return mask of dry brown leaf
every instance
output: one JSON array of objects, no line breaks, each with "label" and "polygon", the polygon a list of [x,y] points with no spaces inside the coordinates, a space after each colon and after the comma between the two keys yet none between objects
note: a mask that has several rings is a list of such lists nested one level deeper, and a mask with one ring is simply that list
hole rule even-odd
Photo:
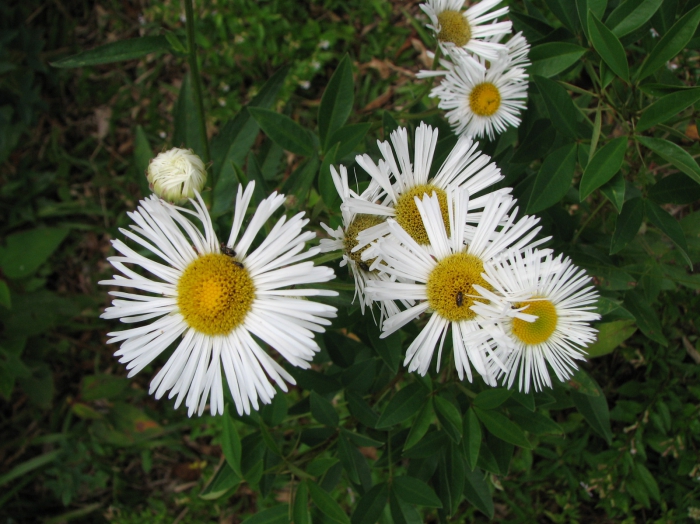
[{"label": "dry brown leaf", "polygon": [[392,98],[393,94],[393,88],[389,87],[387,91],[370,102],[362,109],[363,112],[367,112],[375,110],[381,108],[385,104]]},{"label": "dry brown leaf", "polygon": [[700,140],[700,136],[698,133],[698,129],[696,124],[695,124],[690,123],[687,127],[685,131],[685,134],[689,139],[697,141]]},{"label": "dry brown leaf", "polygon": [[95,135],[99,140],[103,140],[107,135],[109,131],[110,122],[112,115],[112,109],[107,106],[99,106],[94,111],[94,116],[96,124],[97,129]]},{"label": "dry brown leaf", "polygon": [[685,335],[682,339],[684,347],[689,356],[693,359],[696,364],[700,364],[700,354],[688,339]]},{"label": "dry brown leaf", "polygon": [[433,59],[429,56],[426,48],[422,41],[412,38],[411,43],[414,49],[419,52],[418,60],[426,69],[431,69],[433,65]]}]

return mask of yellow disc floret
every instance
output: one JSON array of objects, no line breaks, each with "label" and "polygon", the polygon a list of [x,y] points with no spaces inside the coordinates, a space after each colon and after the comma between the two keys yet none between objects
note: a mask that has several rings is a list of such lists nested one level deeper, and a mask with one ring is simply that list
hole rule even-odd
[{"label": "yellow disc floret", "polygon": [[515,304],[514,307],[518,309],[525,307],[522,312],[539,317],[533,322],[529,322],[516,318],[513,320],[512,329],[513,334],[522,342],[529,345],[536,345],[544,342],[548,340],[557,327],[558,315],[554,305],[550,300],[530,300]]},{"label": "yellow disc floret", "polygon": [[188,325],[197,331],[209,335],[222,335],[230,332],[243,322],[252,305],[255,295],[255,288],[252,278],[241,262],[226,254],[208,254],[198,258],[187,266],[179,280],[177,287],[177,300],[180,311]]},{"label": "yellow disc floret", "polygon": [[459,47],[466,45],[471,40],[471,29],[467,20],[462,12],[450,10],[446,10],[439,14],[437,16],[440,27],[440,31],[437,36],[440,41],[452,43]]},{"label": "yellow disc floret", "polygon": [[413,197],[417,196],[422,199],[426,193],[430,197],[434,191],[437,195],[443,220],[448,237],[450,235],[449,218],[447,204],[447,196],[444,190],[431,185],[418,185],[401,194],[398,199],[395,207],[396,215],[396,220],[401,227],[418,243],[422,245],[429,245],[429,238],[421,217]]},{"label": "yellow disc floret", "polygon": [[444,318],[452,322],[473,319],[477,314],[469,308],[477,301],[485,303],[486,299],[478,300],[479,294],[473,287],[475,283],[491,291],[492,287],[482,278],[483,262],[479,257],[464,253],[457,253],[449,256],[440,261],[430,274],[427,283],[427,293],[429,305],[433,310]]},{"label": "yellow disc floret", "polygon": [[472,112],[479,116],[491,116],[499,109],[501,102],[501,96],[497,87],[494,84],[486,82],[475,86],[472,90],[469,96],[469,104]]},{"label": "yellow disc floret", "polygon": [[356,251],[352,251],[358,244],[357,236],[360,232],[384,222],[385,218],[381,216],[358,214],[346,229],[343,242],[345,254],[357,264],[362,270],[368,271],[374,259],[366,260],[362,260],[361,255],[369,246],[369,244]]}]

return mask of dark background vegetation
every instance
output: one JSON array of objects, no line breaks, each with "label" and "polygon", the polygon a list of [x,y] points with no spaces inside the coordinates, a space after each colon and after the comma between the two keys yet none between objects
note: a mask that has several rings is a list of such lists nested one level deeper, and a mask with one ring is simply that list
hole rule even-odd
[{"label": "dark background vegetation", "polygon": [[[298,479],[277,465],[255,431],[268,431],[281,446],[292,446],[304,428],[303,444],[313,448],[331,439],[309,414],[308,395],[300,388],[281,396],[256,419],[237,424],[243,438],[245,483],[219,497],[207,496],[206,485],[222,463],[222,418],[188,418],[168,400],[156,401],[147,394],[152,369],[129,380],[104,341],[114,325],[98,318],[109,299],[97,282],[112,275],[105,256],[144,191],[143,162],[165,147],[181,145],[173,134],[176,103],[187,67],[184,55],[164,53],[117,64],[71,69],[53,69],[48,63],[69,54],[119,40],[171,31],[184,40],[184,11],[178,2],[30,0],[0,4],[0,297],[0,517],[3,523],[46,522],[241,522],[252,514],[290,500]],[[618,322],[606,336],[614,344],[584,366],[608,398],[611,426],[591,427],[575,394],[562,385],[537,398],[537,413],[559,425],[555,432],[528,427],[533,449],[517,448],[485,432],[483,447],[491,455],[479,463],[493,506],[454,496],[452,512],[420,507],[425,520],[487,521],[486,512],[503,522],[686,522],[700,504],[698,321],[700,280],[655,224],[648,224],[613,258],[607,253],[618,212],[600,191],[581,203],[574,186],[558,205],[541,212],[545,232],[554,235],[554,247],[570,254],[593,274],[605,297],[604,322]],[[395,124],[414,125],[420,112],[447,137],[449,130],[428,99],[406,108],[424,88],[413,74],[431,65],[424,50],[435,45],[422,26],[418,1],[294,1],[206,0],[195,7],[208,133],[211,138],[250,101],[272,74],[287,64],[291,68],[273,107],[313,130],[323,90],[346,52],[353,63],[355,96],[349,123],[371,122],[373,127],[356,150],[377,154],[374,142]],[[700,191],[671,165],[648,151],[629,152],[622,170],[631,196],[651,197],[682,226],[691,262],[700,263]],[[549,152],[562,145],[554,118],[548,119],[543,98],[531,84],[531,106],[520,129],[484,148],[495,157],[521,201],[527,203],[535,175]],[[443,468],[422,455],[411,461],[391,453],[392,438],[406,438],[407,429],[382,437],[339,398],[334,401],[346,426],[367,438],[354,440],[354,456],[373,476],[370,485],[405,470],[433,485],[445,506]],[[631,102],[625,85],[615,78],[605,96],[601,137],[611,138],[631,133],[625,126],[656,97],[696,83],[700,66],[700,41],[696,32],[686,49],[648,81],[667,86],[662,94],[635,93]],[[341,268],[344,309],[338,324],[347,330],[326,335],[324,345],[349,349],[348,363],[324,350],[316,368],[334,377],[374,353],[372,330],[360,322],[356,306],[350,306],[349,279]],[[570,41],[591,48],[577,30],[558,20],[547,2],[511,1],[516,27],[523,29],[531,42]],[[357,486],[342,457],[343,467],[333,462],[337,448],[321,446],[308,471],[349,514],[357,504]],[[625,43],[630,69],[636,69],[655,43],[651,27],[662,36],[697,1],[665,0],[659,12]],[[288,180],[303,161],[259,134],[252,149],[269,189],[296,187]],[[594,90],[599,61],[593,50],[558,77],[579,90],[569,93],[593,122],[597,103],[585,92]],[[697,110],[692,107],[645,134],[670,139],[698,158]],[[417,380],[392,373],[377,355],[376,382],[361,391],[380,413],[394,387]],[[307,200],[314,223],[337,220],[337,210],[320,200],[315,180]],[[587,161],[592,126],[581,124],[576,181]],[[455,389],[450,401],[465,407],[471,400]],[[395,507],[385,506],[382,521],[397,520]],[[415,509],[399,508],[407,522],[419,517]],[[650,189],[670,175],[675,184]],[[519,407],[505,403],[516,423]],[[332,521],[314,508],[314,521]],[[606,15],[620,2],[609,0]],[[648,304],[641,313],[630,303]],[[447,377],[433,374],[434,384]]]}]

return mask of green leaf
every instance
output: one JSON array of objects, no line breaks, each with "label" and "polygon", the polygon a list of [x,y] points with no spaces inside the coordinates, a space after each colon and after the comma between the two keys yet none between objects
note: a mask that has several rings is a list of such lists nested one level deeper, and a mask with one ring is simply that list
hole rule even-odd
[{"label": "green leaf", "polygon": [[375,378],[375,370],[377,366],[378,359],[370,358],[361,361],[351,366],[342,372],[341,377],[341,381],[348,389],[352,389],[362,393],[368,392]]},{"label": "green leaf", "polygon": [[599,149],[588,164],[582,176],[579,189],[580,193],[580,200],[583,201],[596,189],[608,182],[620,169],[623,163],[627,146],[627,137],[618,137]]},{"label": "green leaf", "polygon": [[576,163],[576,155],[577,147],[576,143],[571,143],[555,150],[546,157],[536,176],[533,187],[527,207],[526,213],[530,214],[539,212],[550,207],[563,199],[571,187]]},{"label": "green leaf", "polygon": [[596,326],[598,330],[597,341],[587,347],[586,350],[589,358],[593,358],[605,355],[610,353],[631,336],[637,329],[633,320],[620,320],[601,324]]},{"label": "green leaf", "polygon": [[16,466],[0,477],[0,486],[4,486],[11,481],[41,467],[53,462],[62,452],[61,450],[55,450],[32,458]]},{"label": "green leaf", "polygon": [[386,364],[393,374],[397,373],[400,365],[402,348],[401,347],[401,336],[398,331],[384,338],[380,338],[381,330],[372,322],[367,322],[367,334],[372,345],[382,359]]},{"label": "green leaf", "polygon": [[466,472],[465,478],[464,495],[467,500],[483,513],[491,519],[494,517],[494,507],[492,497],[487,483],[484,478],[484,474],[481,470],[477,469],[470,472]]},{"label": "green leaf", "polygon": [[577,123],[580,118],[580,113],[573,103],[572,99],[564,88],[559,83],[541,76],[533,75],[535,83],[546,104],[550,119],[559,134],[565,138],[572,139],[576,139],[578,135]]},{"label": "green leaf", "polygon": [[341,434],[342,434],[350,440],[356,445],[362,447],[380,447],[384,446],[385,442],[374,439],[366,435],[350,431],[346,429],[341,427],[340,430]]},{"label": "green leaf", "polygon": [[241,456],[242,452],[241,441],[232,419],[229,406],[227,405],[226,410],[223,416],[223,432],[221,446],[227,462],[230,467],[239,477],[243,477],[241,466]]},{"label": "green leaf", "polygon": [[571,397],[578,411],[582,414],[594,431],[595,431],[604,438],[609,445],[612,441],[612,431],[610,425],[610,419],[607,401],[604,395],[598,396],[594,396],[586,395],[572,390]]},{"label": "green leaf", "polygon": [[586,49],[574,44],[563,42],[550,42],[533,47],[530,51],[529,58],[532,63],[527,70],[530,75],[538,75],[546,78],[550,78],[564,71],[577,62],[585,54]]},{"label": "green leaf", "polygon": [[360,422],[368,427],[375,428],[379,417],[372,409],[357,391],[347,390],[345,392],[345,399],[347,400],[350,413]]},{"label": "green leaf", "polygon": [[481,392],[474,398],[473,405],[481,409],[495,409],[501,405],[513,394],[513,390],[503,387],[501,388],[494,388],[485,390]]},{"label": "green leaf", "polygon": [[613,205],[619,214],[623,209],[626,188],[625,179],[621,172],[616,173],[612,179],[599,188],[601,192]]},{"label": "green leaf", "polygon": [[572,4],[571,0],[545,0],[545,2],[551,11],[563,24],[571,33],[576,33],[579,27],[579,21],[576,10],[572,8]]},{"label": "green leaf", "polygon": [[329,146],[339,142],[340,145],[336,157],[339,160],[350,154],[354,149],[364,138],[371,127],[372,123],[359,123],[357,124],[351,124],[343,127],[334,132],[328,141]]},{"label": "green leaf", "polygon": [[640,481],[646,489],[649,494],[655,501],[660,502],[661,496],[658,484],[656,480],[649,470],[641,463],[637,462],[635,465],[635,478]]},{"label": "green leaf", "polygon": [[288,524],[289,520],[289,508],[287,504],[282,504],[260,511],[244,520],[241,524]]},{"label": "green leaf", "polygon": [[474,410],[470,408],[463,419],[463,443],[464,455],[470,470],[474,470],[477,464],[482,440],[482,435],[481,426]]},{"label": "green leaf", "polygon": [[617,76],[629,83],[629,67],[624,47],[617,37],[605,26],[593,12],[589,10],[588,15],[588,23],[591,43],[604,61]]},{"label": "green leaf", "polygon": [[371,486],[371,478],[366,479],[365,475],[368,471],[366,460],[359,452],[356,447],[350,445],[350,444],[342,433],[338,441],[338,456],[351,481],[358,485],[365,485],[368,479]]},{"label": "green leaf", "polygon": [[339,459],[332,457],[324,457],[313,460],[306,468],[306,472],[314,477],[320,477],[333,466],[338,463],[339,463]]},{"label": "green leaf", "polygon": [[539,412],[532,412],[524,408],[512,407],[508,409],[514,421],[524,430],[537,435],[550,434],[557,434],[561,435],[565,433],[562,428],[550,418]]},{"label": "green leaf", "polygon": [[0,280],[0,305],[8,309],[11,309],[11,295],[10,290],[7,284],[4,280]]},{"label": "green leaf", "polygon": [[319,132],[324,148],[331,144],[328,140],[335,131],[341,128],[351,113],[354,100],[354,87],[350,57],[346,54],[338,65],[325,90],[319,107],[318,120]]},{"label": "green leaf", "polygon": [[285,115],[269,110],[257,107],[250,107],[247,109],[260,127],[270,139],[284,149],[293,153],[304,156],[312,156],[315,152],[316,137],[309,131]]},{"label": "green leaf", "polygon": [[319,168],[320,164],[318,156],[314,153],[311,157],[305,160],[289,177],[285,182],[283,189],[286,194],[295,195],[301,203],[305,202],[312,184]]},{"label": "green leaf", "polygon": [[320,194],[328,209],[335,209],[339,208],[341,200],[336,189],[331,173],[331,167],[336,161],[339,145],[339,143],[335,143],[335,145],[328,150],[325,155],[322,162],[319,174],[319,180],[318,184]]},{"label": "green leaf", "polygon": [[395,477],[392,485],[392,489],[399,499],[405,502],[426,507],[441,508],[442,504],[440,500],[435,493],[433,489],[424,482],[415,478],[407,476]]},{"label": "green leaf", "polygon": [[314,503],[318,507],[321,512],[334,522],[340,524],[350,524],[350,520],[347,515],[339,505],[320,487],[315,483],[309,480],[308,484],[309,492]]},{"label": "green leaf", "polygon": [[448,400],[439,396],[435,396],[433,399],[436,415],[441,424],[443,429],[455,443],[459,443],[462,437],[462,421],[460,411]]},{"label": "green leaf", "polygon": [[270,77],[250,103],[239,112],[236,117],[226,123],[217,136],[212,139],[211,145],[212,169],[215,187],[212,213],[217,216],[226,212],[232,207],[235,200],[235,191],[238,184],[233,165],[241,167],[258,134],[259,127],[248,111],[247,107],[255,107],[268,108],[274,103],[288,73],[290,67],[283,67]]},{"label": "green leaf", "polygon": [[569,388],[578,393],[585,395],[596,397],[601,397],[605,395],[602,390],[595,380],[582,369],[578,369],[573,375],[565,384]]},{"label": "green leaf", "polygon": [[636,76],[637,83],[653,73],[673,58],[684,49],[693,36],[700,22],[700,6],[696,6],[676,22],[664,35],[659,41],[646,58]]},{"label": "green leaf", "polygon": [[393,488],[393,486],[389,498],[390,502],[391,516],[393,520],[394,524],[423,524],[424,521],[418,511],[409,503],[405,503],[397,497]]},{"label": "green leaf", "polygon": [[294,524],[311,524],[311,519],[308,507],[308,487],[306,482],[300,482],[295,493],[293,511],[293,520]]},{"label": "green leaf", "polygon": [[644,204],[641,198],[634,198],[625,202],[621,212],[616,221],[615,230],[612,238],[610,252],[611,255],[616,253],[623,249],[637,234],[642,224],[644,213]]},{"label": "green leaf", "polygon": [[676,116],[685,109],[694,104],[700,99],[700,88],[684,90],[666,95],[644,109],[641,117],[636,126],[635,131],[640,132],[646,130],[659,123],[663,123]]},{"label": "green leaf", "polygon": [[5,247],[0,246],[0,265],[6,277],[12,279],[18,279],[30,276],[43,264],[44,264],[65,239],[70,230],[63,228],[38,228],[11,234],[5,238]]},{"label": "green leaf", "polygon": [[651,306],[645,298],[642,293],[637,290],[631,290],[626,293],[624,303],[625,308],[634,315],[638,326],[643,333],[650,339],[655,341],[664,346],[668,346],[668,342],[663,333],[662,326],[657,313]]},{"label": "green leaf", "polygon": [[339,423],[339,417],[333,405],[327,400],[314,391],[312,391],[310,396],[311,410],[313,416],[318,422],[331,427],[337,427]]},{"label": "green leaf", "polygon": [[688,253],[688,247],[684,233],[678,221],[671,215],[656,204],[646,199],[644,205],[646,213],[647,219],[669,237],[674,244],[681,252],[686,262],[692,270],[693,265]]},{"label": "green leaf", "polygon": [[587,16],[590,10],[599,20],[603,16],[607,5],[607,0],[575,0],[576,7],[578,12],[578,16],[585,35],[590,41],[590,31],[588,18]]},{"label": "green leaf", "polygon": [[206,136],[203,136],[200,130],[199,120],[197,116],[198,110],[193,87],[191,73],[188,72],[185,76],[182,83],[179,95],[174,107],[174,121],[173,144],[176,147],[184,147],[193,149],[196,154],[202,157],[205,148]]},{"label": "green leaf", "polygon": [[450,441],[443,431],[429,431],[423,439],[417,444],[403,453],[403,456],[409,458],[424,458],[434,456],[437,450],[449,444]]},{"label": "green leaf", "polygon": [[619,5],[609,16],[606,21],[606,25],[619,39],[644,25],[654,14],[657,10],[664,0],[628,0]]},{"label": "green leaf", "polygon": [[532,449],[531,445],[524,433],[521,429],[504,415],[498,412],[490,410],[484,410],[477,407],[472,407],[479,419],[490,433],[506,442],[528,449]]},{"label": "green leaf", "polygon": [[129,382],[127,378],[111,375],[101,374],[84,377],[81,386],[81,399],[87,401],[92,401],[102,399],[112,400],[120,396],[129,387]]},{"label": "green leaf", "polygon": [[386,505],[388,500],[389,491],[387,483],[383,482],[374,486],[364,494],[357,504],[351,518],[352,524],[365,524],[376,523],[382,514]]},{"label": "green leaf", "polygon": [[148,54],[153,53],[168,51],[170,50],[170,45],[165,36],[151,36],[124,40],[107,44],[60,59],[50,63],[53,67],[62,68],[72,68],[104,64],[140,58]]},{"label": "green leaf", "polygon": [[418,412],[428,395],[428,392],[422,384],[416,382],[405,387],[394,396],[384,410],[376,425],[376,429],[385,429],[402,422]]},{"label": "green leaf", "polygon": [[220,498],[230,490],[239,485],[242,479],[229,465],[228,463],[224,463],[218,470],[214,477],[200,494],[199,497],[205,500],[214,500]]},{"label": "green leaf", "polygon": [[700,199],[700,185],[682,173],[672,173],[658,181],[655,185],[649,188],[648,194],[649,198],[660,204],[665,203],[670,203],[682,205],[694,203]]},{"label": "green leaf", "polygon": [[426,402],[421,409],[412,425],[409,433],[403,447],[404,451],[410,449],[421,440],[429,428],[433,418],[434,413],[430,402]]},{"label": "green leaf", "polygon": [[639,136],[635,139],[643,145],[648,148],[675,167],[700,184],[700,167],[690,154],[682,148],[674,143],[663,139]]}]

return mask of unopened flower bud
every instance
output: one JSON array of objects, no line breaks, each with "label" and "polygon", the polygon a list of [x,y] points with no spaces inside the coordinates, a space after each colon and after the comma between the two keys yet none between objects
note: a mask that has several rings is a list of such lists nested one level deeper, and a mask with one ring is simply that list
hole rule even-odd
[{"label": "unopened flower bud", "polygon": [[191,149],[173,148],[157,155],[150,163],[146,174],[150,189],[159,197],[172,203],[180,204],[195,196],[195,192],[201,192],[207,179],[206,170],[203,162]]}]

